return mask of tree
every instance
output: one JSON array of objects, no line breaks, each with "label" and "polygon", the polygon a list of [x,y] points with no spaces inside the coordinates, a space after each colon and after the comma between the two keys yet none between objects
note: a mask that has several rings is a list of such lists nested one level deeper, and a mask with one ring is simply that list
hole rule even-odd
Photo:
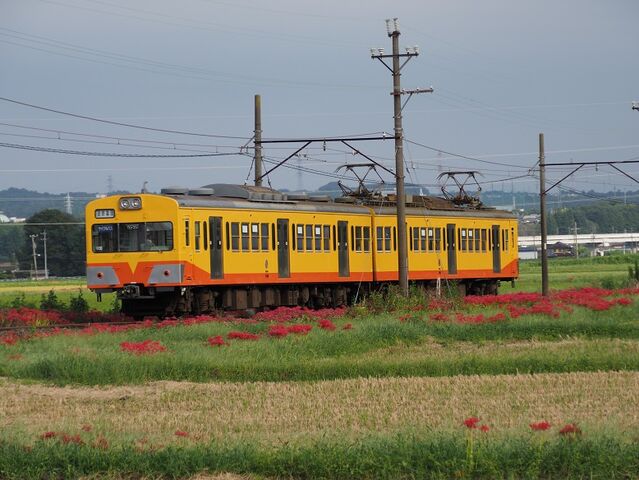
[{"label": "tree", "polygon": [[4,224],[0,228],[0,262],[16,262],[18,255],[24,244],[24,236],[22,232],[22,228],[20,225]]},{"label": "tree", "polygon": [[27,219],[27,224],[47,224],[45,225],[25,225],[24,230],[25,243],[21,251],[20,258],[21,268],[26,269],[32,268],[33,263],[31,235],[37,235],[36,241],[38,257],[38,269],[44,268],[43,231],[46,231],[47,260],[50,276],[76,276],[85,274],[85,261],[86,257],[84,228],[75,217],[54,209],[46,209],[33,215]]}]

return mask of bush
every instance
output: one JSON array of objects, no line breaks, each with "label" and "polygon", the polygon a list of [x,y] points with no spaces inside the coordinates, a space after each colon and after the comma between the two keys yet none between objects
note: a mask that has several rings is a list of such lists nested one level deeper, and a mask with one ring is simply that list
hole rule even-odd
[{"label": "bush", "polygon": [[71,297],[69,303],[69,311],[77,313],[85,313],[89,311],[89,306],[88,302],[84,298],[81,290],[80,289],[77,297]]},{"label": "bush", "polygon": [[63,302],[59,300],[53,289],[51,289],[46,296],[43,294],[41,299],[40,306],[40,310],[50,310],[61,311],[65,310],[66,306]]}]

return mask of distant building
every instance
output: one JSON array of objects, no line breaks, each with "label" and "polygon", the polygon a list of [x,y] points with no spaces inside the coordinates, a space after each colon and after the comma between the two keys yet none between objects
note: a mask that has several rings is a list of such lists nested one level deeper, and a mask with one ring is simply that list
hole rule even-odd
[{"label": "distant building", "polygon": [[549,257],[568,257],[575,256],[574,250],[574,246],[561,242],[557,242],[553,244],[547,245],[547,251]]},{"label": "distant building", "polygon": [[1,211],[0,212],[0,223],[10,223],[11,220]]}]

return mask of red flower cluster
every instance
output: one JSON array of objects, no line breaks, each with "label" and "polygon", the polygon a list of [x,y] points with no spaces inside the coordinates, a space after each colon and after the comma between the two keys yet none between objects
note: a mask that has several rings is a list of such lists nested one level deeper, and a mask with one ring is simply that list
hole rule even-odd
[{"label": "red flower cluster", "polygon": [[255,320],[283,323],[285,323],[298,318],[305,318],[313,320],[317,320],[333,318],[344,315],[345,311],[345,308],[311,310],[303,307],[279,307],[273,310],[257,313],[254,317]]},{"label": "red flower cluster", "polygon": [[227,338],[229,339],[248,340],[259,340],[260,336],[260,335],[247,332],[236,331],[232,331],[227,334]]},{"label": "red flower cluster", "polygon": [[221,346],[228,345],[228,343],[224,341],[223,337],[221,335],[217,335],[217,336],[208,338],[207,341],[210,346]]},{"label": "red flower cluster", "polygon": [[319,326],[320,328],[325,330],[332,331],[336,329],[335,325],[331,320],[327,319],[323,319],[319,321]]},{"label": "red flower cluster", "polygon": [[55,439],[57,438],[61,442],[65,444],[69,444],[71,443],[79,445],[83,445],[84,443],[79,434],[73,435],[63,432],[47,431],[40,436],[40,439],[44,440]]},{"label": "red flower cluster", "polygon": [[532,423],[529,425],[532,430],[537,431],[544,431],[550,428],[551,426],[550,422],[544,421],[540,421],[542,422]]},{"label": "red flower cluster", "polygon": [[176,430],[175,432],[175,436],[182,437],[188,437],[189,435],[189,433],[185,431],[180,430]]},{"label": "red flower cluster", "polygon": [[567,436],[568,435],[578,435],[582,433],[581,429],[575,424],[573,423],[571,424],[566,424],[559,432],[559,434]]},{"label": "red flower cluster", "polygon": [[476,429],[477,425],[480,421],[480,419],[476,417],[467,417],[463,422],[463,423],[467,428],[472,429]]},{"label": "red flower cluster", "polygon": [[34,326],[42,326],[60,324],[67,322],[59,311],[45,311],[32,308],[22,307],[17,309],[0,309],[0,326],[19,326],[23,325]]},{"label": "red flower cluster", "polygon": [[141,342],[122,342],[120,345],[122,351],[133,353],[137,355],[150,354],[166,351],[166,347],[161,344],[160,342],[152,340],[145,340]]}]

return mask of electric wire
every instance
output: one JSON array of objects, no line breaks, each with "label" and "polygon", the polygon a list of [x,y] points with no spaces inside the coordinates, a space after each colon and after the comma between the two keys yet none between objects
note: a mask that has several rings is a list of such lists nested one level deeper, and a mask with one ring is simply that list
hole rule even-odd
[{"label": "electric wire", "polygon": [[245,137],[225,135],[199,133],[176,130],[155,128],[151,127],[107,120],[86,115],[77,114],[41,106],[4,97],[0,97],[0,101],[6,102],[35,109],[86,120],[113,125],[150,131],[183,135],[202,137],[248,140],[251,137]]}]

